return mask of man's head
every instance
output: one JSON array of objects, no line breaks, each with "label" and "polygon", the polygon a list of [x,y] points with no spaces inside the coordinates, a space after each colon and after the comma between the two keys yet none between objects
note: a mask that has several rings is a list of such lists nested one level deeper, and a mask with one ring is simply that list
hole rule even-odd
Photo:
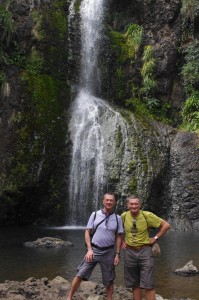
[{"label": "man's head", "polygon": [[106,213],[112,211],[114,207],[116,202],[114,193],[108,193],[108,192],[104,194],[103,201],[104,209]]},{"label": "man's head", "polygon": [[135,195],[131,195],[131,196],[127,198],[127,207],[132,214],[132,215],[136,216],[138,214],[141,207],[141,203],[142,204],[140,199],[136,196]]}]

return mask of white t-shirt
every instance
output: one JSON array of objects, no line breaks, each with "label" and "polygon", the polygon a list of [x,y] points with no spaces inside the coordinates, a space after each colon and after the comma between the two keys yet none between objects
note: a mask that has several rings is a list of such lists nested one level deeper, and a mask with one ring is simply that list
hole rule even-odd
[{"label": "white t-shirt", "polygon": [[107,217],[103,210],[100,210],[96,212],[96,218],[95,216],[95,212],[92,213],[87,224],[86,229],[90,229],[94,230],[99,223],[103,220],[105,219],[97,228],[97,229],[92,239],[92,243],[100,247],[105,247],[110,246],[115,244],[115,238],[117,233],[123,234],[123,226],[122,221],[120,216],[115,214],[116,213],[112,213]]}]

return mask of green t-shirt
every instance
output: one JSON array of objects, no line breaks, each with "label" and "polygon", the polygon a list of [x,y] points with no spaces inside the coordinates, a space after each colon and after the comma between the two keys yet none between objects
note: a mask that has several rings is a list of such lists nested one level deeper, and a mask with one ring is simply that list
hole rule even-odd
[{"label": "green t-shirt", "polygon": [[146,244],[149,244],[149,228],[159,228],[161,223],[163,220],[151,212],[145,211],[140,210],[138,214],[134,220],[133,216],[130,211],[124,212],[121,216],[123,223],[125,234],[125,243],[131,246],[138,246]]}]

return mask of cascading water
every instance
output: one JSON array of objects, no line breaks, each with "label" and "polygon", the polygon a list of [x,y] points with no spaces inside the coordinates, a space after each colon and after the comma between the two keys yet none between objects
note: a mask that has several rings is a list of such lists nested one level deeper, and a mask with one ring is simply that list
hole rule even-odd
[{"label": "cascading water", "polygon": [[[79,86],[79,92],[72,106],[72,116],[70,124],[71,138],[73,145],[72,161],[70,177],[69,198],[70,215],[69,224],[83,224],[92,210],[96,209],[103,190],[104,173],[103,150],[103,137],[101,131],[100,116],[106,108],[106,104],[102,100],[95,97],[95,88],[100,86],[100,78],[97,69],[99,48],[103,30],[104,0],[82,0],[80,11],[81,20],[80,24],[81,32],[81,60]],[[71,7],[74,5],[72,0]]]},{"label": "cascading water", "polygon": [[[127,126],[119,113],[103,100],[96,97],[96,92],[100,90],[100,77],[98,65],[98,60],[103,33],[103,29],[104,9],[106,0],[82,0],[80,8],[80,12],[81,20],[80,24],[81,34],[81,54],[80,75],[78,87],[78,93],[71,107],[71,118],[69,126],[70,132],[70,136],[73,146],[69,192],[69,217],[68,224],[73,225],[81,225],[85,224],[91,212],[99,207],[104,192],[107,191],[107,184],[109,179],[114,174],[113,167],[114,163],[119,171],[121,165],[127,164],[126,159],[130,157],[126,149],[127,141]],[[74,15],[74,0],[72,0],[70,9],[71,15],[69,21],[73,19]],[[119,148],[120,163],[116,158],[116,154]],[[117,138],[120,135],[120,144],[118,147]],[[118,172],[116,176],[120,177],[124,176]]]}]

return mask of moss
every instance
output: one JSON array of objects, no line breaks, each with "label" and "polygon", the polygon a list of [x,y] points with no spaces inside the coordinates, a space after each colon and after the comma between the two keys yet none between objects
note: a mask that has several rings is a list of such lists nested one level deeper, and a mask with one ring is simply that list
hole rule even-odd
[{"label": "moss", "polygon": [[121,143],[122,143],[123,139],[121,128],[121,126],[119,126],[117,132],[116,143],[116,147],[120,147]]},{"label": "moss", "polygon": [[66,8],[66,1],[60,0],[58,0],[53,4],[55,8],[54,11],[48,11],[51,23],[54,29],[57,29],[59,33],[59,38],[63,39],[64,38],[66,33],[67,33],[67,14],[65,10]]},{"label": "moss", "polygon": [[4,73],[5,72],[0,72],[0,88],[3,82],[4,82],[6,77]]},{"label": "moss", "polygon": [[75,10],[76,15],[78,12],[79,14],[81,2],[80,0],[76,0],[74,4]]},{"label": "moss", "polygon": [[15,35],[16,31],[16,27],[14,22],[13,21],[13,15],[10,9],[11,1],[7,0],[9,1],[5,1],[5,3],[0,4],[0,25],[1,29],[0,42],[0,46],[1,44],[3,48],[8,48],[13,40],[13,36]]},{"label": "moss", "polygon": [[43,18],[42,14],[38,13],[40,12],[36,10],[33,10],[32,13],[32,17],[35,24],[33,29],[32,32],[34,35],[38,40],[42,40],[44,36],[44,33],[42,29],[42,22]]},{"label": "moss", "polygon": [[147,159],[146,157],[142,157],[141,162],[144,174],[146,175],[148,170],[148,166]]},{"label": "moss", "polygon": [[131,160],[129,163],[128,168],[128,172],[131,173],[134,171],[135,171],[137,162],[135,161],[137,160]]},{"label": "moss", "polygon": [[130,193],[134,194],[135,192],[136,194],[137,188],[137,178],[134,176],[129,183],[129,189]]},{"label": "moss", "polygon": [[131,87],[133,83],[133,78],[131,72],[131,68],[133,68],[140,45],[142,38],[142,30],[140,26],[136,24],[129,24],[126,29],[124,33],[119,32],[109,29],[109,35],[111,47],[112,52],[114,57],[113,58],[114,63],[113,70],[113,74],[112,79],[115,92],[115,97],[117,102],[124,101],[124,99],[128,97],[127,95],[131,93]]},{"label": "moss", "polygon": [[33,48],[29,57],[27,60],[26,67],[27,72],[28,72],[33,75],[40,74],[42,72],[44,65],[44,60],[42,56],[41,52],[40,52]]}]

